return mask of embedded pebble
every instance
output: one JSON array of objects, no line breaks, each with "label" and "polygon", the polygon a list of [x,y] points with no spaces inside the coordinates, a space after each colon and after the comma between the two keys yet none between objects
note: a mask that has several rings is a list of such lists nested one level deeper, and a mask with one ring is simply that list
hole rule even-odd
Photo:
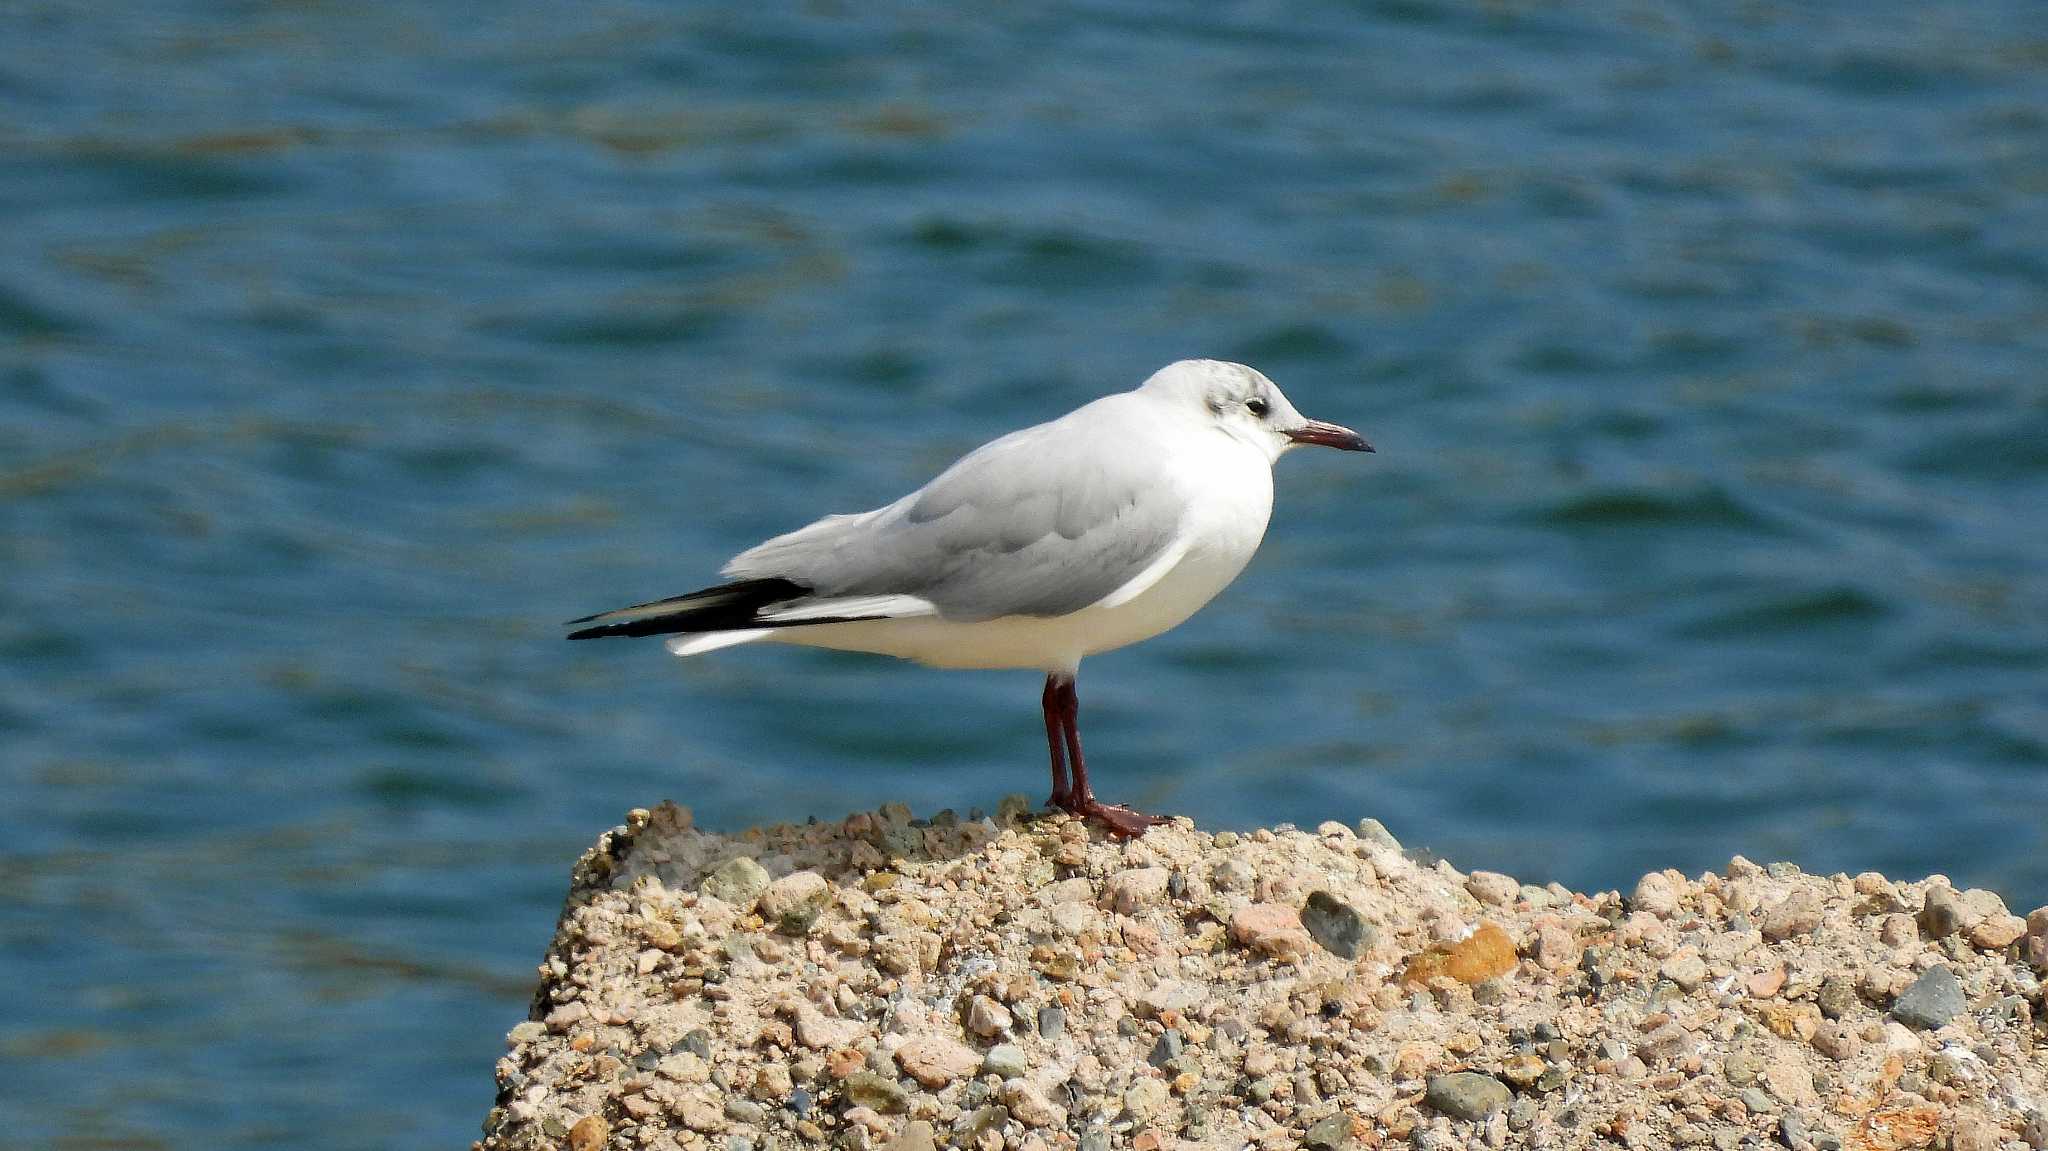
[{"label": "embedded pebble", "polygon": [[1467,877],[1465,885],[1467,891],[1482,904],[1499,907],[1511,906],[1520,897],[1521,885],[1512,877],[1501,873],[1486,871],[1474,871]]},{"label": "embedded pebble", "polygon": [[1104,905],[1121,915],[1130,915],[1163,901],[1166,896],[1169,877],[1168,869],[1152,866],[1124,870],[1114,874],[1106,884],[1103,899]]},{"label": "embedded pebble", "polygon": [[1929,1030],[1944,1026],[1965,1009],[1964,991],[1954,974],[1947,965],[1937,965],[1930,968],[1897,997],[1890,1010],[1891,1016],[1910,1027]]},{"label": "embedded pebble", "polygon": [[766,870],[753,858],[746,856],[736,856],[721,864],[705,877],[699,888],[702,893],[737,907],[750,907],[770,885],[771,880]]},{"label": "embedded pebble", "polygon": [[1319,890],[1310,894],[1299,916],[1300,924],[1316,942],[1332,954],[1345,959],[1355,959],[1373,947],[1378,932],[1357,910],[1326,891]]},{"label": "embedded pebble", "polygon": [[1456,1118],[1472,1120],[1482,1119],[1507,1107],[1513,1098],[1508,1087],[1493,1077],[1475,1072],[1456,1072],[1431,1078],[1426,1085],[1425,1100],[1434,1109]]}]

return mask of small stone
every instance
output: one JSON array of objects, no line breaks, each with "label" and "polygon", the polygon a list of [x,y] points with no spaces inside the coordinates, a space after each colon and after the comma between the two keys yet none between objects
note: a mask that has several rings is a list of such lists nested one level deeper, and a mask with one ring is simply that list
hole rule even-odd
[{"label": "small stone", "polygon": [[1779,1134],[1780,1140],[1787,1148],[1802,1151],[1811,1145],[1807,1130],[1807,1122],[1798,1110],[1788,1110],[1780,1117]]},{"label": "small stone", "polygon": [[560,1034],[569,1031],[572,1026],[588,1017],[589,1011],[587,1005],[580,1001],[573,1001],[557,1007],[548,1012],[544,1020],[547,1030]]},{"label": "small stone", "polygon": [[1491,906],[1510,907],[1520,898],[1521,886],[1514,878],[1501,873],[1479,870],[1468,874],[1465,885],[1466,889],[1478,902]]},{"label": "small stone", "polygon": [[1111,876],[1105,887],[1101,903],[1119,915],[1130,915],[1160,902],[1166,895],[1169,872],[1166,868],[1154,866],[1122,870]]},{"label": "small stone", "polygon": [[1824,1017],[1831,1020],[1839,1020],[1855,1011],[1860,1001],[1852,979],[1842,974],[1831,974],[1824,979],[1816,997],[1816,1003]]},{"label": "small stone", "polygon": [[766,1118],[766,1111],[760,1104],[744,1099],[731,1099],[724,1104],[723,1113],[725,1117],[734,1121],[758,1125]]},{"label": "small stone", "polygon": [[1026,1079],[1016,1078],[1004,1083],[1000,1097],[1012,1117],[1027,1127],[1041,1128],[1065,1126],[1067,1118],[1066,1110],[1048,1100],[1040,1090]]},{"label": "small stone", "polygon": [[926,1088],[938,1088],[956,1080],[973,1076],[983,1061],[970,1047],[943,1036],[931,1035],[911,1038],[895,1051],[895,1057],[902,1070]]},{"label": "small stone", "polygon": [[771,882],[760,894],[755,909],[763,920],[788,935],[802,935],[810,930],[829,891],[829,885],[823,877],[814,871],[798,871]]},{"label": "small stone", "polygon": [[1249,892],[1256,882],[1256,874],[1249,864],[1237,857],[1227,857],[1215,864],[1210,871],[1211,887],[1220,892]]},{"label": "small stone", "polygon": [[701,882],[699,892],[742,909],[751,907],[770,884],[771,880],[765,869],[751,857],[737,856],[719,865]]},{"label": "small stone", "polygon": [[1955,1114],[1950,1146],[1952,1151],[1998,1151],[2004,1141],[2004,1131],[1981,1110],[1973,1107],[1959,1108]]},{"label": "small stone", "polygon": [[1242,906],[1232,914],[1229,927],[1231,937],[1240,945],[1260,954],[1286,962],[1298,961],[1306,954],[1311,939],[1302,927],[1298,914],[1291,908],[1281,904],[1256,903]]},{"label": "small stone", "polygon": [[1015,1045],[1006,1043],[992,1046],[983,1058],[980,1070],[984,1074],[991,1074],[1005,1080],[1016,1078],[1029,1073],[1029,1063],[1023,1051]]},{"label": "small stone", "polygon": [[588,1115],[577,1121],[569,1130],[568,1138],[571,1151],[601,1151],[610,1134],[609,1123],[599,1115]]},{"label": "small stone", "polygon": [[1394,851],[1401,851],[1401,846],[1398,841],[1378,819],[1369,817],[1360,820],[1356,826],[1359,838],[1375,846]]},{"label": "small stone", "polygon": [[1490,922],[1484,922],[1468,936],[1456,943],[1440,944],[1412,959],[1403,974],[1404,982],[1426,984],[1431,977],[1446,976],[1469,985],[1504,976],[1516,967],[1517,955],[1513,942],[1502,928]]},{"label": "small stone", "polygon": [[1861,1051],[1861,1041],[1854,1029],[1841,1022],[1830,1022],[1822,1025],[1815,1032],[1811,1041],[1816,1050],[1836,1061],[1846,1061],[1854,1058]]},{"label": "small stone", "polygon": [[1466,1071],[1431,1077],[1426,1084],[1425,1100],[1435,1110],[1458,1119],[1479,1120],[1508,1108],[1513,1096],[1507,1086],[1491,1076],[1475,1072]]},{"label": "small stone", "polygon": [[1359,911],[1325,891],[1318,890],[1310,894],[1299,916],[1299,922],[1312,938],[1327,951],[1344,959],[1356,959],[1370,949],[1377,940],[1377,929],[1366,921]]},{"label": "small stone", "polygon": [[1545,971],[1558,972],[1569,970],[1578,964],[1582,951],[1574,934],[1559,922],[1540,922],[1529,947],[1531,956]]},{"label": "small stone", "polygon": [[1914,942],[1917,938],[1917,926],[1914,918],[1902,913],[1893,913],[1885,916],[1880,924],[1879,935],[1881,942],[1890,947],[1903,947]]},{"label": "small stone", "polygon": [[1137,1002],[1141,1015],[1158,1016],[1170,1011],[1188,1015],[1208,998],[1209,990],[1200,983],[1166,979],[1146,990]]},{"label": "small stone", "polygon": [[1310,1126],[1303,1139],[1303,1146],[1321,1151],[1341,1151],[1352,1144],[1351,1123],[1349,1117],[1340,1112],[1325,1118]]},{"label": "small stone", "polygon": [[1509,1057],[1502,1063],[1501,1076],[1516,1088],[1525,1090],[1540,1079],[1547,1066],[1544,1060],[1532,1054],[1520,1054]]},{"label": "small stone", "polygon": [[1037,1029],[1041,1038],[1048,1040],[1058,1039],[1064,1031],[1066,1017],[1063,1009],[1052,1006],[1040,1007],[1037,1017]]},{"label": "small stone", "polygon": [[1767,1114],[1774,1108],[1769,1096],[1761,1088],[1750,1087],[1738,1092],[1738,1098],[1752,1114]]},{"label": "small stone", "polygon": [[1894,1019],[1916,1029],[1931,1030],[1944,1026],[1962,1012],[1965,1006],[1964,992],[1956,976],[1945,964],[1930,968],[1902,993],[1892,1005],[1890,1013]]},{"label": "small stone", "polygon": [[884,1146],[884,1151],[937,1151],[935,1132],[931,1124],[923,1120],[914,1120],[905,1124],[895,1137]]},{"label": "small stone", "polygon": [[862,1070],[848,1077],[843,1088],[844,1097],[856,1105],[870,1107],[885,1114],[903,1111],[909,1103],[909,1093],[894,1079]]},{"label": "small stone", "polygon": [[1692,1035],[1678,1022],[1672,1020],[1656,1028],[1643,1038],[1639,1050],[1645,1058],[1665,1062],[1674,1061],[1691,1054],[1695,1048]]},{"label": "small stone", "polygon": [[1179,1031],[1169,1028],[1160,1036],[1148,1056],[1147,1061],[1153,1066],[1162,1068],[1181,1055],[1184,1048],[1184,1041]]},{"label": "small stone", "polygon": [[1690,993],[1697,989],[1707,979],[1709,972],[1706,964],[1696,948],[1686,947],[1675,953],[1661,965],[1660,974],[1685,992]]},{"label": "small stone", "polygon": [[1679,907],[1680,896],[1677,886],[1670,877],[1660,872],[1651,872],[1641,876],[1629,903],[1633,909],[1667,919],[1675,915]]},{"label": "small stone", "polygon": [[1788,974],[1785,965],[1780,963],[1760,972],[1752,974],[1746,981],[1746,990],[1753,999],[1771,999],[1784,987]]},{"label": "small stone", "polygon": [[1918,917],[1919,928],[1931,938],[1938,940],[1947,937],[1961,928],[1963,912],[1961,902],[1956,893],[1947,886],[1936,884],[1926,890]]},{"label": "small stone", "polygon": [[977,995],[972,998],[966,1013],[965,1024],[967,1029],[977,1035],[988,1038],[1004,1033],[1011,1027],[1014,1021],[1010,1013],[1003,1005],[984,995]]},{"label": "small stone", "polygon": [[1763,1069],[1762,1059],[1749,1052],[1739,1051],[1727,1056],[1723,1063],[1724,1076],[1730,1083],[1738,1088],[1752,1086],[1758,1081]]},{"label": "small stone", "polygon": [[1766,939],[1776,942],[1813,932],[1820,924],[1821,910],[1818,902],[1810,892],[1800,890],[1767,909],[1759,926]]},{"label": "small stone", "polygon": [[1137,1080],[1124,1094],[1124,1105],[1133,1115],[1142,1121],[1162,1114],[1170,1103],[1168,1086],[1161,1080],[1150,1078]]},{"label": "small stone", "polygon": [[805,1004],[798,1012],[793,1034],[799,1043],[812,1050],[827,1050],[846,1047],[862,1035],[866,1028],[857,1021],[829,1018]]},{"label": "small stone", "polygon": [[2009,915],[1992,915],[1980,921],[1969,930],[1968,936],[1973,946],[1985,951],[1999,951],[2011,945],[2026,934],[2026,921],[2017,916]]}]

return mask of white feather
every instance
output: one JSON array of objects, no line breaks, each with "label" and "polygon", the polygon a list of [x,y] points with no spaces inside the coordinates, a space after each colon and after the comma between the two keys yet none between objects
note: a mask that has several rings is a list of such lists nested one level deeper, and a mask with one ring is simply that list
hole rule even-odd
[{"label": "white feather", "polygon": [[665,645],[670,652],[679,657],[686,657],[755,641],[770,636],[774,629],[744,629],[723,631],[680,634],[666,640]]}]

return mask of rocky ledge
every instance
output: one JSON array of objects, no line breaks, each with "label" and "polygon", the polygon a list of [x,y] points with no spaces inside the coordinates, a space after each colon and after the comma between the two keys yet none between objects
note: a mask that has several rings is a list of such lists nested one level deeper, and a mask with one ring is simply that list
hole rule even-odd
[{"label": "rocky ledge", "polygon": [[1821,876],[1736,858],[1719,874],[1649,873],[1627,895],[1542,887],[1409,854],[1376,822],[1208,834],[1180,821],[1125,844],[1007,800],[996,818],[917,820],[895,805],[838,822],[710,834],[674,804],[634,812],[581,859],[528,1019],[511,1030],[481,1148],[773,1150],[798,1146],[1017,1149],[1540,1146],[2022,1149],[2048,1146],[2048,907],[2017,917],[1993,893],[1868,874]]}]

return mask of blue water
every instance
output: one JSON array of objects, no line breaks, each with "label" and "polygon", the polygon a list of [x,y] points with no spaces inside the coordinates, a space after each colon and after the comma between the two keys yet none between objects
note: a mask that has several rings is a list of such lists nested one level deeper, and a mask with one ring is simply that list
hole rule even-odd
[{"label": "blue water", "polygon": [[1224,827],[1377,815],[1407,841],[1473,866],[1595,889],[1746,856],[1993,886],[2021,909],[2048,901],[2048,42],[2036,0],[1940,5],[1369,3],[1017,6],[533,4],[25,3],[0,8],[0,1081],[5,1140],[80,1148],[459,1146],[474,1135],[576,852],[631,807],[673,796],[720,828],[905,802],[964,810],[1046,787],[1036,679],[775,649],[675,662],[652,644],[563,644],[560,619],[697,586],[759,536],[895,497],[971,446],[1199,353],[1249,360],[1308,412],[1365,430],[1381,454],[1290,456],[1266,547],[1242,580],[1185,628],[1083,670],[1084,729],[1101,791]]}]

